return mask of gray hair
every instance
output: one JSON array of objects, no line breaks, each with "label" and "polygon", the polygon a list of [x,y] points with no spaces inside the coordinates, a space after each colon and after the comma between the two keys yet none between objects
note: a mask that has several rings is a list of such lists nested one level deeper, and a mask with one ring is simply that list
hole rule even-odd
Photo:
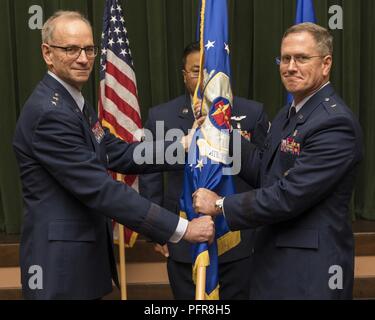
[{"label": "gray hair", "polygon": [[87,24],[91,28],[92,28],[91,24],[80,12],[74,11],[62,11],[62,10],[54,13],[45,23],[42,29],[42,39],[43,43],[50,43],[53,38],[53,34],[55,27],[55,20],[61,17],[73,20],[81,20]]},{"label": "gray hair", "polygon": [[327,55],[333,55],[333,37],[329,31],[325,28],[313,23],[303,23],[291,26],[283,35],[283,40],[290,34],[294,33],[298,33],[307,32],[311,34],[315,40],[317,44],[318,49],[322,55],[326,56]]}]

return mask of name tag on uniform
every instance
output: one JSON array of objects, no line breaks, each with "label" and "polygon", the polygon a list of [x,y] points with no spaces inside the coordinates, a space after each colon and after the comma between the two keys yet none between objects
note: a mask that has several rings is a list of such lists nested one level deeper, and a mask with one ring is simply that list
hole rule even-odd
[{"label": "name tag on uniform", "polygon": [[297,143],[293,137],[289,137],[285,139],[282,139],[281,144],[281,152],[289,153],[290,154],[299,156],[300,152],[300,143]]},{"label": "name tag on uniform", "polygon": [[91,129],[95,137],[95,138],[99,145],[100,144],[104,137],[105,133],[102,127],[99,122],[98,120],[93,126]]}]

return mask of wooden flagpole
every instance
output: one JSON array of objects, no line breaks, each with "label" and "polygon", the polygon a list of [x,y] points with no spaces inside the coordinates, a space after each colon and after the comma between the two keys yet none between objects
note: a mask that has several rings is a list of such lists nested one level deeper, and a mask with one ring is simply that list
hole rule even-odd
[{"label": "wooden flagpole", "polygon": [[196,300],[205,300],[205,296],[206,280],[206,267],[204,266],[202,267],[198,267],[197,272],[196,290],[195,297],[196,295]]},{"label": "wooden flagpole", "polygon": [[124,230],[124,226],[120,224],[118,224],[119,228],[119,250],[120,270],[120,280],[121,296],[121,300],[127,300],[127,295],[126,278],[126,274],[125,253],[125,245]]}]

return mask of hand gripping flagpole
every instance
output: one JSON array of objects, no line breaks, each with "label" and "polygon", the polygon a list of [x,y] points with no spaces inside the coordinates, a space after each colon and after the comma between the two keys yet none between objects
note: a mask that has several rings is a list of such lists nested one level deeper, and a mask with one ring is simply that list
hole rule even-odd
[{"label": "hand gripping flagpole", "polygon": [[[203,70],[202,65],[203,67],[204,51],[204,36],[203,38],[204,30],[204,20],[206,1],[202,0],[201,4],[200,21],[200,66],[199,78],[197,84],[197,85],[193,99],[194,105],[195,106],[199,99],[198,94],[200,87],[203,81]],[[205,300],[206,292],[206,278],[207,266],[199,266],[197,270],[195,300]],[[195,116],[195,111],[194,114]]]},{"label": "hand gripping flagpole", "polygon": [[[200,65],[201,67],[199,71],[199,77],[193,100],[195,105],[198,100],[198,91],[203,79],[203,70],[202,68],[204,56],[203,43],[204,39],[203,38],[204,26],[202,22],[204,19],[204,15],[206,8],[206,1],[203,0],[201,5],[200,20],[200,27],[199,25],[200,31]],[[203,266],[199,266],[197,272],[197,280],[195,286],[195,300],[205,300],[206,296],[206,277],[207,267]]]},{"label": "hand gripping flagpole", "polygon": [[[230,80],[230,54],[228,42],[228,31],[227,0],[201,0],[200,27],[200,71],[197,85],[193,100],[194,107],[200,104],[200,115],[207,116],[204,122],[195,133],[189,153],[189,165],[185,166],[184,189],[181,204],[182,211],[186,213],[190,220],[201,215],[193,209],[191,194],[200,188],[205,188],[214,191],[222,196],[234,194],[235,190],[232,176],[223,174],[223,169],[229,166],[229,136],[231,112],[233,103],[233,97]],[[240,240],[239,234],[231,233],[223,215],[215,218],[215,240],[212,244],[204,243],[196,244],[193,248],[194,254],[193,279],[196,284],[196,300],[219,300],[218,256],[239,244]]]}]

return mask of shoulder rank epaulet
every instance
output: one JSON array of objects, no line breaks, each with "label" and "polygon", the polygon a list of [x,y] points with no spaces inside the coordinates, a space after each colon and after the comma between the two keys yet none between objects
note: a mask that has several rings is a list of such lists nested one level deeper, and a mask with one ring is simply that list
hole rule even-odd
[{"label": "shoulder rank epaulet", "polygon": [[60,97],[59,93],[55,92],[51,99],[51,105],[57,107],[59,104]]},{"label": "shoulder rank epaulet", "polygon": [[340,107],[337,103],[335,99],[331,97],[328,97],[324,99],[323,104],[325,107],[328,113],[331,113],[329,114],[340,112]]}]

